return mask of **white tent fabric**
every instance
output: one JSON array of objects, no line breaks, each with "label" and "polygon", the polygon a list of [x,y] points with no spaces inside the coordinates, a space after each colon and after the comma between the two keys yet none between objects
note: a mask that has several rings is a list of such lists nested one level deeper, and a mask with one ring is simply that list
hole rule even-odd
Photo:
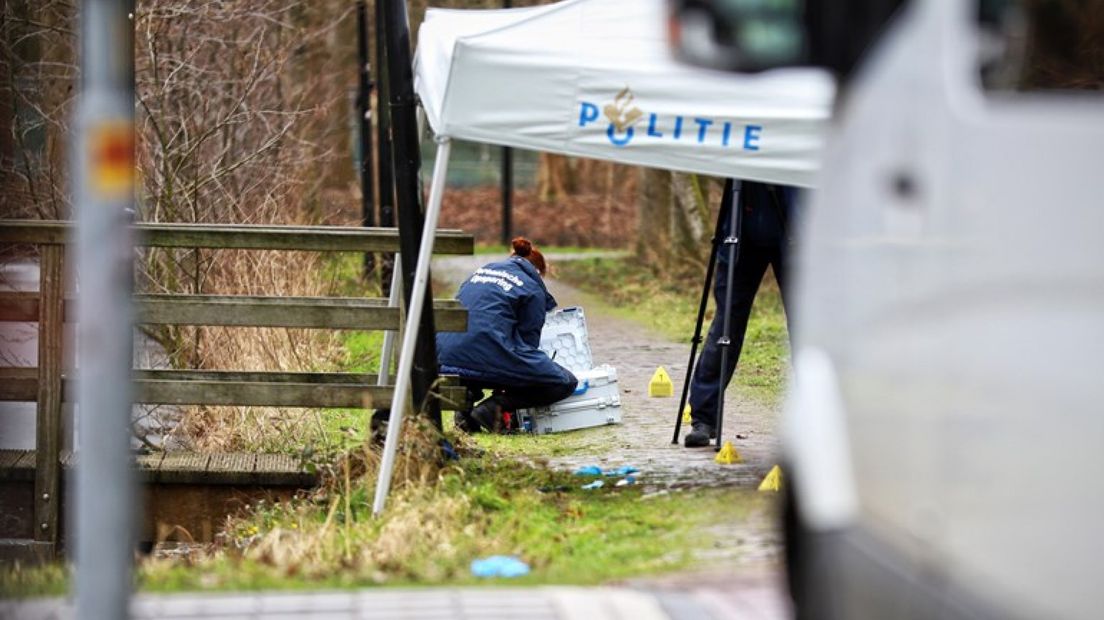
[{"label": "white tent fabric", "polygon": [[554,5],[508,10],[429,10],[421,27],[415,64],[416,88],[433,131],[440,136],[690,172],[811,187],[827,126],[834,87],[830,76],[818,70],[799,69],[744,76],[687,67],[671,59],[665,31],[665,0],[565,0]]}]

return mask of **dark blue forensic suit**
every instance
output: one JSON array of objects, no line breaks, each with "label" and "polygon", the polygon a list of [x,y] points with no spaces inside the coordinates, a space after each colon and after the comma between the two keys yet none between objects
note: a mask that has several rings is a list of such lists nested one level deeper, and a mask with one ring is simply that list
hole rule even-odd
[{"label": "dark blue forensic suit", "polygon": [[[739,249],[734,275],[730,327],[731,342],[727,367],[723,373],[723,381],[728,384],[738,363],[754,299],[768,266],[772,268],[782,292],[783,307],[786,307],[788,249],[790,238],[792,215],[797,192],[795,188],[744,181],[740,192],[738,208],[742,209],[741,231],[737,231]],[[719,385],[722,379],[720,338],[723,330],[723,313],[729,268],[727,247],[723,244],[718,247],[719,254],[714,283],[714,299],[718,309],[711,324],[693,374],[689,399],[693,420],[715,428]],[[731,201],[730,185],[726,184],[724,200]],[[728,236],[728,221],[721,237]]]},{"label": "dark blue forensic suit", "polygon": [[491,263],[477,270],[460,287],[457,298],[468,311],[468,329],[462,333],[441,333],[437,335],[438,360],[443,373],[460,375],[465,384],[476,389],[493,389],[499,392],[505,409],[510,410],[548,405],[567,397],[574,391],[577,381],[572,373],[555,362],[538,348],[546,313],[557,306],[535,267],[525,258],[511,257],[505,260]]}]

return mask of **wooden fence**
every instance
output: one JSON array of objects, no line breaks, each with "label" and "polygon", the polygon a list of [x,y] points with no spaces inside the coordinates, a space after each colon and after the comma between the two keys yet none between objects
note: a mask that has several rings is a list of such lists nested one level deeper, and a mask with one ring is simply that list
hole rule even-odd
[{"label": "wooden fence", "polygon": [[[59,496],[62,467],[72,456],[62,454],[62,403],[74,400],[73,369],[63,367],[63,323],[73,320],[73,300],[65,295],[66,254],[74,232],[69,222],[0,220],[0,244],[35,244],[39,251],[40,284],[38,292],[0,292],[0,321],[38,322],[38,367],[0,367],[0,401],[36,401],[36,449],[34,453],[34,540],[8,541],[13,545],[32,548],[37,557],[53,555],[59,540]],[[133,384],[136,403],[175,405],[221,405],[328,408],[357,408],[375,403],[391,403],[392,385],[377,385],[376,375],[340,373],[272,372],[135,369]],[[137,295],[133,298],[137,324],[158,324],[366,330],[398,330],[401,321],[400,310],[381,298],[319,298],[205,295]],[[136,224],[133,229],[136,244],[144,247],[333,252],[398,252],[397,229],[226,225]],[[434,301],[436,327],[442,331],[464,331],[467,313],[456,301]],[[458,231],[439,230],[435,247],[439,254],[472,254],[473,238]],[[440,391],[442,399],[462,402],[464,389],[446,381]],[[0,454],[0,470],[28,462],[32,455]],[[0,471],[0,480],[13,480],[12,476]],[[188,481],[203,480],[203,475],[189,475]]]}]

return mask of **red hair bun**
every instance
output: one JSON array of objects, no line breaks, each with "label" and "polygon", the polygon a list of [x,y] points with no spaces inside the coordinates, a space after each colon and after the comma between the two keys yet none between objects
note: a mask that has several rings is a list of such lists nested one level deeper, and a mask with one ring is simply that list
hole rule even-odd
[{"label": "red hair bun", "polygon": [[532,242],[523,237],[517,237],[512,240],[513,253],[518,256],[522,257],[526,257],[530,255],[532,251]]}]

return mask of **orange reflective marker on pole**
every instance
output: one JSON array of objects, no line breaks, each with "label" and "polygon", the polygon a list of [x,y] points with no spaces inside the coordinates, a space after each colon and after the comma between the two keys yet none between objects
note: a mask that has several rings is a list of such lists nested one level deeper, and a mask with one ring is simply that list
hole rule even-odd
[{"label": "orange reflective marker on pole", "polygon": [[91,128],[89,137],[90,153],[89,179],[91,187],[99,199],[120,199],[130,197],[133,191],[135,163],[135,146],[133,124],[123,121],[105,121]]}]

